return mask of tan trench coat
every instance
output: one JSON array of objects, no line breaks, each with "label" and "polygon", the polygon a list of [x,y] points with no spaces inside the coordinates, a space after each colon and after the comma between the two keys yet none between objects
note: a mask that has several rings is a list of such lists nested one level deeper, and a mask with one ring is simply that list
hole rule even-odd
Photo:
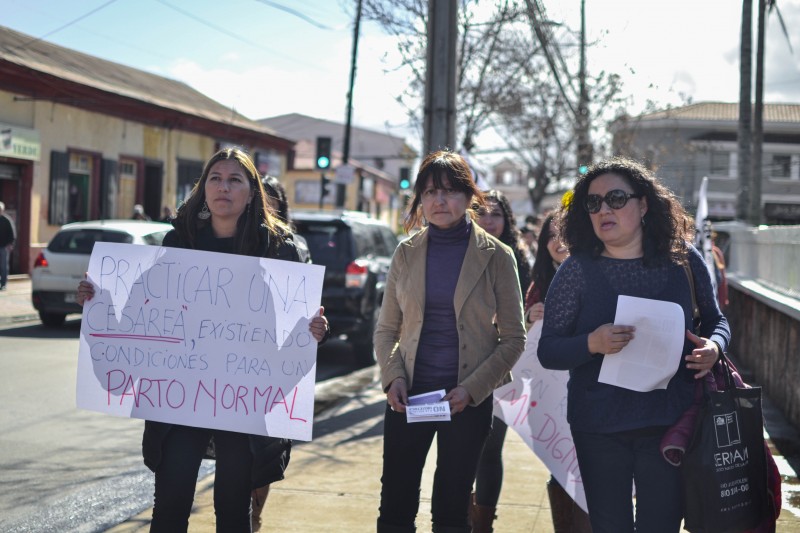
[{"label": "tan trench coat", "polygon": [[[481,403],[498,387],[510,381],[510,370],[524,349],[526,331],[524,325],[523,310],[515,259],[512,251],[480,228],[477,224],[473,224],[470,239],[455,291],[454,302],[459,340],[459,367],[458,384],[466,389],[472,399],[472,406]],[[384,391],[398,377],[406,378],[409,390],[413,387],[414,364],[423,323],[425,302],[426,257],[428,241],[428,230],[424,229],[399,245],[392,260],[379,319],[374,336],[374,343]]]}]

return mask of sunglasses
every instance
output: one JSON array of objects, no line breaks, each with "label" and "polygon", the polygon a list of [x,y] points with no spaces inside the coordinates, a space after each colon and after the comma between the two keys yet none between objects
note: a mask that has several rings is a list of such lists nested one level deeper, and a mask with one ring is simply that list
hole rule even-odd
[{"label": "sunglasses", "polygon": [[604,201],[611,209],[618,210],[624,207],[630,198],[640,198],[644,195],[638,194],[628,193],[622,190],[616,189],[608,192],[604,197],[596,194],[591,194],[586,197],[584,204],[586,211],[591,214],[598,213]]}]

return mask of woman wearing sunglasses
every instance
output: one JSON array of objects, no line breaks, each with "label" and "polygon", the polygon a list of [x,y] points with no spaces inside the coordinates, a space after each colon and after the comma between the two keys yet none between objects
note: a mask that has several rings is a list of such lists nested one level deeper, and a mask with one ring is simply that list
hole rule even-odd
[{"label": "woman wearing sunglasses", "polygon": [[[567,416],[570,424],[594,533],[614,532],[677,533],[683,516],[680,471],[663,459],[658,447],[663,434],[692,403],[696,380],[706,375],[730,340],[729,324],[718,308],[711,281],[701,255],[691,244],[692,221],[672,193],[638,162],[617,158],[594,164],[575,186],[573,201],[562,208],[562,237],[571,253],[559,269],[548,291],[538,355],[544,367],[570,371]],[[604,357],[612,357],[625,347],[636,333],[633,326],[613,324],[619,295],[674,302],[683,307],[686,330],[681,364],[665,389],[641,392],[597,382]],[[692,333],[692,297],[685,265],[690,266],[701,317],[700,338]],[[631,496],[634,482],[636,493],[635,512]]]}]

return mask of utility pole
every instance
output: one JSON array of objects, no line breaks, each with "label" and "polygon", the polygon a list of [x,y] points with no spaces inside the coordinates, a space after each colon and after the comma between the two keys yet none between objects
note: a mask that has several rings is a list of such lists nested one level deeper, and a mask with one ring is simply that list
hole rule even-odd
[{"label": "utility pole", "polygon": [[764,108],[763,95],[765,36],[766,0],[757,0],[758,5],[756,69],[755,99],[753,125],[752,150],[752,168],[749,204],[747,220],[751,225],[760,225],[762,218],[761,194],[763,174],[763,112]]},{"label": "utility pole", "polygon": [[456,97],[456,65],[457,13],[458,5],[457,0],[436,0],[428,2],[427,55],[425,91],[423,155],[446,147],[454,148],[455,139]]},{"label": "utility pole", "polygon": [[581,0],[581,24],[580,47],[579,90],[578,115],[576,123],[577,129],[577,159],[578,167],[582,168],[591,164],[593,157],[593,147],[589,135],[589,127],[590,125],[588,104],[589,100],[586,82],[586,33],[585,10],[585,0]]},{"label": "utility pole", "polygon": [[[357,53],[360,30],[360,22],[362,14],[362,0],[358,0],[354,29],[349,84],[347,96],[346,117],[343,146],[342,160],[341,165],[347,165],[349,160],[349,156],[351,132],[351,125],[353,94],[357,65]],[[337,188],[336,203],[337,207],[343,207],[345,203],[346,188],[346,184],[342,183],[337,183]],[[363,204],[362,200],[363,182],[363,175],[359,174],[357,209],[362,210]]]},{"label": "utility pole", "polygon": [[751,100],[752,86],[752,0],[743,0],[740,55],[740,92],[738,134],[738,162],[737,167],[739,192],[737,197],[736,212],[737,219],[747,221],[751,194],[751,176],[752,110]]}]

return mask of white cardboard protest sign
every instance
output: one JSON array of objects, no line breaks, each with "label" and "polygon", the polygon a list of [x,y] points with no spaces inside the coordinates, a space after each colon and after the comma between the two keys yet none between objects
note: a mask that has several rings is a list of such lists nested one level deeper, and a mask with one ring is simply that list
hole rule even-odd
[{"label": "white cardboard protest sign", "polygon": [[119,416],[311,441],[312,433],[317,344],[309,330],[309,321],[319,310],[324,271],[323,266],[236,255],[163,247],[97,242],[90,258],[88,279],[94,284],[96,295],[83,306],[77,381],[77,407]]},{"label": "white cardboard protest sign", "polygon": [[542,367],[537,356],[538,343],[541,335],[542,321],[538,320],[528,333],[525,349],[512,370],[513,381],[495,390],[494,395],[494,415],[505,421],[508,426],[514,429],[549,470],[563,488],[567,491],[583,510],[588,510],[571,433],[566,417],[567,409],[567,383],[569,375],[567,371],[548,370]]}]

